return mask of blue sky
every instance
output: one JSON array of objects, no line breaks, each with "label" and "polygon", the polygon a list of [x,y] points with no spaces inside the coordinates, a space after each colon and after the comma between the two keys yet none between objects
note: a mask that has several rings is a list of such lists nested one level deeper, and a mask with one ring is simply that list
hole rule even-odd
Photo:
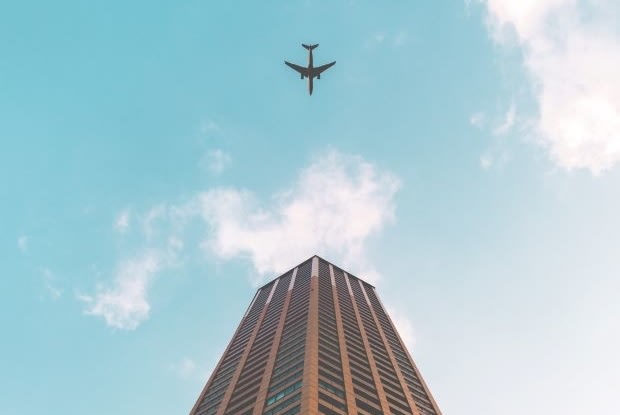
[{"label": "blue sky", "polygon": [[[280,2],[107,2],[94,5],[76,1],[6,3],[0,6],[0,185],[1,323],[5,333],[0,348],[1,414],[187,414],[237,325],[257,286],[316,253],[376,284],[444,414],[619,414],[620,350],[620,168],[620,7],[610,0],[393,2],[389,5],[363,1],[294,1]],[[313,96],[282,60],[304,63],[308,57],[299,43],[319,43],[315,63],[338,62],[316,82]]]}]

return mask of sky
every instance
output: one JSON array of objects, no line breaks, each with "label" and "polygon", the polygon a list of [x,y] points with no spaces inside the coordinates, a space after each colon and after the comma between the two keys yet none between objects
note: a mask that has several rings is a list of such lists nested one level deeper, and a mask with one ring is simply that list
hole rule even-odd
[{"label": "sky", "polygon": [[[620,4],[613,0],[460,0],[439,2],[294,0],[275,2],[117,2],[55,1],[4,2],[0,7],[0,285],[3,299],[0,305],[0,413],[8,415],[53,414],[188,414],[259,285],[317,254],[375,285],[444,414],[477,415],[620,414],[620,214]],[[313,95],[283,60],[304,64],[308,54],[299,44],[316,42],[315,64],[338,62],[315,82]]]}]

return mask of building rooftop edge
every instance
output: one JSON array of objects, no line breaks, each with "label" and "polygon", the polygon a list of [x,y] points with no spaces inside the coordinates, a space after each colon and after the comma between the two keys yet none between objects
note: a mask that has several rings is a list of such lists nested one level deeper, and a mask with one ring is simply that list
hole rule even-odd
[{"label": "building rooftop edge", "polygon": [[331,265],[335,268],[358,280],[367,285],[373,288],[373,289],[377,287],[360,278],[352,274],[348,271],[336,265],[331,262],[320,256],[315,254],[284,272],[269,281],[261,286],[258,287],[257,290],[263,289],[278,279],[302,265],[316,257],[317,258],[326,262]]}]

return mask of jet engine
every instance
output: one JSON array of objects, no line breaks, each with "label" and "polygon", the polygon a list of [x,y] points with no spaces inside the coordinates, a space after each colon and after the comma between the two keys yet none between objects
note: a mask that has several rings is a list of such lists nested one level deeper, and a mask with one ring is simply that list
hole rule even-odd
[{"label": "jet engine", "polygon": [[320,75],[321,74],[317,75],[317,79],[320,79]]}]

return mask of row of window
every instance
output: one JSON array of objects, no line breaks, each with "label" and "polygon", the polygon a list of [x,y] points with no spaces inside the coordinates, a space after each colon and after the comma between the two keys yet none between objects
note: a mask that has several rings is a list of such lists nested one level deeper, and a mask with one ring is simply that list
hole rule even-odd
[{"label": "row of window", "polygon": [[[365,349],[361,339],[361,334],[357,325],[353,326],[351,322],[347,321],[344,324],[347,349],[349,360],[349,369],[350,369],[356,397],[362,400],[364,406],[372,409],[369,413],[381,413],[381,408],[370,369]],[[346,310],[350,298],[347,294],[345,301],[345,313],[355,314],[352,309]]]},{"label": "row of window", "polygon": [[320,261],[319,266],[319,382],[318,386],[321,391],[319,395],[319,413],[327,415],[340,415],[346,412],[344,386],[337,325],[335,315],[335,307],[329,265],[324,261]]},{"label": "row of window", "polygon": [[319,391],[319,401],[323,401],[329,405],[333,408],[337,408],[343,411],[343,412],[346,411],[347,407],[345,403],[331,396],[326,394],[321,391]]},{"label": "row of window", "polygon": [[346,397],[344,391],[327,382],[323,380],[319,379],[319,388],[329,392],[342,398]]},{"label": "row of window", "polygon": [[286,385],[302,377],[303,373],[303,369],[299,369],[294,373],[286,378],[277,383],[273,383],[273,377],[272,380],[272,385],[268,391],[268,393],[272,393],[276,391]]},{"label": "row of window", "polygon": [[244,407],[253,406],[257,398],[257,393],[263,378],[266,364],[272,348],[272,341],[279,323],[285,296],[288,289],[288,284],[292,276],[292,272],[280,278],[275,287],[271,286],[267,291],[274,291],[272,297],[253,343],[243,369],[240,375],[232,395],[234,398],[228,404],[226,414],[238,414]]},{"label": "row of window", "polygon": [[327,362],[337,368],[338,375],[336,376],[324,371],[320,373],[319,386],[320,389],[329,393],[329,395],[322,393],[323,400],[327,405],[321,405],[322,412],[328,414],[340,414],[335,411],[346,411],[346,406],[344,402],[339,402],[345,400],[344,385],[342,378],[342,364],[340,356],[338,333],[335,316],[335,307],[331,281],[331,277],[328,270],[323,280],[324,294],[324,307],[325,311],[324,324],[323,341],[319,343],[321,347],[320,362]]},{"label": "row of window", "polygon": [[266,400],[264,413],[268,415],[279,415],[299,413],[299,406],[293,407],[280,414],[279,412],[284,410],[291,404],[300,398],[299,393],[285,400],[285,398],[296,391],[301,387],[301,379],[303,372],[309,300],[307,293],[309,289],[311,266],[310,261],[298,268],[295,283],[292,291],[283,331],[278,350],[270,383],[269,393],[271,394]]},{"label": "row of window", "polygon": [[330,408],[326,406],[319,402],[318,408],[319,410],[319,414],[326,415],[341,415],[344,413],[334,410],[334,408]]},{"label": "row of window", "polygon": [[[255,398],[257,388],[261,382],[262,374],[271,349],[271,343],[279,322],[282,308],[292,273],[287,274],[280,278],[261,327],[255,338],[252,349],[247,358],[246,364],[237,383],[237,389],[233,395],[235,399],[231,401],[229,407],[233,409],[239,404],[242,408],[246,403],[238,404],[248,398]],[[215,413],[227,389],[250,338],[256,327],[257,322],[275,282],[275,280],[260,289],[256,295],[253,302],[219,367],[204,398],[200,409],[197,413],[210,415]]]},{"label": "row of window", "polygon": [[302,381],[298,381],[279,392],[267,398],[265,405],[269,406],[282,399],[286,396],[301,388],[302,384]]},{"label": "row of window", "polygon": [[236,334],[231,342],[227,352],[222,361],[197,411],[197,415],[212,415],[216,413],[230,381],[236,370],[241,357],[247,346],[247,342],[255,328],[258,319],[263,308],[269,293],[270,287],[267,289],[262,289],[255,295],[255,299]]},{"label": "row of window", "polygon": [[[369,365],[359,326],[345,279],[346,278],[342,272],[335,269],[334,274],[338,293],[338,297],[346,342],[350,368],[356,396],[359,402],[358,408],[361,409],[360,413],[377,414],[381,414],[380,405],[375,389],[371,374],[369,370]],[[369,409],[364,411],[362,406]]]},{"label": "row of window", "polygon": [[[407,401],[402,399],[403,393],[403,388],[399,380],[395,368],[387,351],[387,346],[379,331],[384,328],[379,326],[376,323],[382,324],[377,315],[376,320],[371,309],[366,301],[360,300],[363,295],[361,287],[357,287],[353,287],[353,291],[357,294],[356,298],[360,314],[364,325],[366,329],[367,340],[373,355],[379,376],[381,380],[385,394],[392,412],[397,414],[403,411],[410,414],[410,409]],[[368,299],[374,306],[375,310],[378,308],[376,303],[373,304],[374,289],[367,289]]]},{"label": "row of window", "polygon": [[367,290],[371,303],[372,303],[384,333],[389,343],[402,375],[416,404],[423,414],[434,415],[435,411],[416,373],[398,338],[390,321],[379,301],[374,290]]},{"label": "row of window", "polygon": [[[229,355],[227,360],[221,365],[203,399],[203,401],[199,407],[198,414],[200,415],[205,414],[210,415],[216,412],[220,402],[238,365],[241,356],[241,352],[232,356]],[[248,339],[244,339],[244,344]]]},{"label": "row of window", "polygon": [[[296,402],[300,400],[301,396],[301,393],[298,393],[293,396],[285,400],[271,408],[270,409],[263,412],[263,415],[275,415],[277,414],[284,409]],[[278,415],[282,415],[284,414],[280,414]]]},{"label": "row of window", "polygon": [[[367,367],[369,367],[369,363],[363,364],[369,359],[367,347],[372,350],[371,343],[376,337],[378,333],[368,306],[361,288],[357,280],[349,280],[355,303],[351,308],[351,315],[358,315],[354,322],[362,325],[359,327],[360,335],[357,344],[351,344],[349,352],[352,374],[356,373],[353,379],[356,393],[356,397],[359,402],[360,409],[370,414],[382,414],[381,405],[378,398],[372,373]],[[366,340],[365,345],[361,337],[361,330],[363,327]],[[379,351],[384,352],[380,347]],[[373,351],[373,358],[376,353]]]}]

